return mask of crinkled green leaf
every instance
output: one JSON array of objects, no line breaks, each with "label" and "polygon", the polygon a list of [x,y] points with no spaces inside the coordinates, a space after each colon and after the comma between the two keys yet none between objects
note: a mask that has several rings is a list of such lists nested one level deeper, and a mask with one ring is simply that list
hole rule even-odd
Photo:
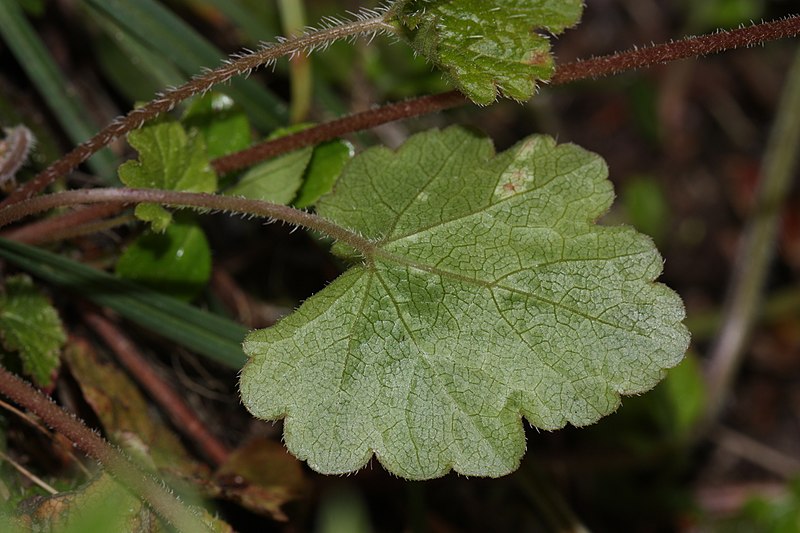
[{"label": "crinkled green leaf", "polygon": [[31,376],[38,385],[49,386],[52,382],[53,375],[59,366],[60,349],[66,341],[66,334],[58,314],[47,298],[37,290],[30,278],[24,274],[5,279],[5,290],[0,296],[0,334],[3,346],[6,350],[19,353],[25,373]]},{"label": "crinkled green leaf", "polygon": [[201,292],[210,278],[212,261],[210,246],[202,229],[192,217],[179,216],[173,224],[169,225],[163,233],[148,232],[139,237],[125,249],[116,266],[116,271],[119,276],[128,279],[183,300],[190,300]]},{"label": "crinkled green leaf", "polygon": [[[191,192],[215,192],[217,187],[217,177],[210,164],[203,139],[199,134],[188,134],[180,124],[172,122],[162,122],[131,132],[128,136],[128,141],[139,153],[139,161],[128,161],[119,168],[119,175],[122,182],[129,187],[150,188]],[[163,231],[171,221],[171,214],[163,207],[153,204],[142,204],[136,207],[136,214],[140,219],[151,223],[154,230]]]},{"label": "crinkled green leaf", "polygon": [[251,358],[241,374],[242,401],[255,416],[266,419],[285,418],[284,437],[289,450],[325,474],[348,472],[362,467],[374,454],[387,469],[406,478],[433,478],[453,469],[466,475],[504,476],[517,467],[526,445],[521,418],[542,429],[587,425],[616,409],[622,394],[636,394],[654,387],[666,369],[679,363],[688,344],[682,301],[673,291],[652,281],[661,273],[662,260],[650,239],[628,227],[601,227],[592,223],[609,208],[614,195],[603,159],[574,145],[557,145],[551,137],[533,136],[495,157],[491,143],[460,127],[416,135],[395,153],[383,148],[368,149],[349,164],[332,194],[318,202],[318,214],[373,241],[374,248],[364,250],[362,261],[276,326],[249,334],[243,346]]},{"label": "crinkled green leaf", "polygon": [[527,100],[534,94],[537,80],[548,80],[554,72],[554,63],[547,34],[559,34],[566,28],[577,24],[582,14],[583,0],[400,0],[393,8],[396,19],[413,48],[442,70],[454,85],[477,104],[489,104],[496,100],[498,94],[518,100]]}]

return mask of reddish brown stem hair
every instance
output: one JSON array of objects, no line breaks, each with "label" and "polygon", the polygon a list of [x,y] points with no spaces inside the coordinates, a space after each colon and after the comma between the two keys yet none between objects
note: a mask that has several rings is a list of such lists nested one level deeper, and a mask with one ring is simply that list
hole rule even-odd
[{"label": "reddish brown stem hair", "polygon": [[[726,50],[755,45],[800,34],[800,15],[751,26],[627,51],[559,66],[550,84],[557,85],[584,79],[595,78],[691,57],[698,57]],[[406,101],[336,120],[299,133],[253,147],[237,154],[215,161],[214,166],[221,173],[245,167],[269,157],[335,138],[344,134],[373,127],[389,122],[434,112],[466,103],[466,99],[457,93],[451,92]],[[2,202],[1,207],[29,198],[42,190],[51,183],[72,170],[115,138],[140,126],[146,121],[172,108],[178,101],[208,89],[215,84],[226,80],[235,74],[233,66],[241,73],[262,64],[250,58],[251,63],[244,64],[239,59],[222,74],[203,76],[169,92],[170,99],[160,98],[116,121],[46,169]],[[381,29],[379,23],[374,31]]]},{"label": "reddish brown stem hair", "polygon": [[[722,51],[751,46],[800,34],[800,15],[743,28],[696,37],[689,37],[678,41],[633,49],[618,53],[559,65],[549,85],[562,85],[576,81],[603,77],[693,57],[699,57]],[[463,105],[470,102],[456,90],[391,104],[328,122],[301,132],[256,145],[243,151],[220,158],[213,162],[214,167],[220,174],[248,167],[265,159],[301,148],[337,138],[345,134],[376,127],[386,123],[428,114]]]}]

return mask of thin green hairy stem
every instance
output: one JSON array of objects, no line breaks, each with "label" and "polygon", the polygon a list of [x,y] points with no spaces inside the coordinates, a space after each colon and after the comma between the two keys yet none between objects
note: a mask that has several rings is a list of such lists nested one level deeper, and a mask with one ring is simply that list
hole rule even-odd
[{"label": "thin green hairy stem", "polygon": [[374,253],[375,245],[372,241],[316,215],[286,206],[263,201],[201,193],[193,193],[152,189],[109,188],[105,189],[77,190],[51,194],[22,201],[0,210],[0,228],[27,216],[57,207],[62,207],[87,204],[112,204],[131,205],[145,203],[155,203],[176,207],[191,207],[273,219],[320,232],[346,244],[359,252],[365,257],[369,257]]},{"label": "thin green hairy stem", "polygon": [[204,93],[214,86],[227,81],[238,75],[246,75],[258,67],[270,64],[282,57],[311,52],[316,49],[324,48],[336,41],[361,35],[372,35],[394,30],[393,26],[387,23],[385,19],[387,8],[379,8],[358,12],[353,20],[344,24],[333,18],[323,20],[322,29],[311,31],[292,39],[279,38],[275,44],[266,44],[258,50],[235,56],[221,66],[197,76],[181,86],[168,90],[144,106],[135,109],[112,122],[91,138],[78,146],[39,174],[0,203],[1,207],[32,197],[61,176],[69,172],[113,140],[140,127],[146,122],[172,109],[181,102],[195,95]]}]

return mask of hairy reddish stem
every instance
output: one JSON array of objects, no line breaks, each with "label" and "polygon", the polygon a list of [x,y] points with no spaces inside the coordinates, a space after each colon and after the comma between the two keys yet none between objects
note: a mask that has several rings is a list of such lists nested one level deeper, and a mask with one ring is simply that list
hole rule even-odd
[{"label": "hairy reddish stem", "polygon": [[210,530],[198,515],[183,504],[160,483],[149,474],[140,469],[121,452],[84,425],[82,421],[66,412],[51,400],[29,384],[0,366],[0,393],[37,415],[41,420],[55,431],[65,436],[85,453],[96,460],[116,479],[127,489],[143,499],[163,518],[181,531],[206,531]]},{"label": "hairy reddish stem", "polygon": [[752,46],[780,39],[797,36],[800,32],[800,16],[796,15],[787,18],[735,29],[699,36],[688,37],[676,41],[634,49],[610,55],[578,61],[560,66],[552,80],[553,84],[562,84],[585,79],[602,77],[688,58],[705,56],[723,51]]},{"label": "hairy reddish stem", "polygon": [[[723,32],[696,37],[689,37],[678,41],[641,48],[637,48],[615,54],[568,63],[558,66],[549,85],[561,85],[581,80],[603,77],[692,57],[698,57],[722,51],[744,47],[800,34],[800,15],[789,18]],[[217,172],[224,173],[248,167],[265,159],[308,146],[331,140],[346,134],[376,127],[389,122],[420,116],[467,104],[469,100],[456,90],[442,93],[415,98],[355,114],[325,123],[297,133],[259,144],[242,151],[215,160],[212,164]]]},{"label": "hairy reddish stem", "polygon": [[[681,40],[570,63],[559,66],[549,84],[559,85],[584,79],[597,78],[677,60],[699,56],[794,36],[800,35],[800,16],[793,16],[788,18],[723,32],[696,37],[689,37]],[[455,90],[441,94],[425,96],[384,106],[338,119],[300,132],[254,146],[241,152],[217,159],[211,163],[217,171],[223,173],[247,167],[264,159],[304,147],[333,139],[345,134],[375,127],[392,121],[424,115],[467,103],[467,99]],[[49,168],[24,187],[1,203],[0,207],[8,206],[38,192],[51,181],[71,170],[92,153],[86,152],[85,157],[72,155],[75,151],[86,150],[81,145]],[[0,226],[9,223],[0,217]],[[50,177],[44,181],[40,180],[46,173]]]},{"label": "hairy reddish stem", "polygon": [[191,207],[228,212],[279,220],[291,224],[320,232],[348,245],[366,256],[372,255],[376,248],[374,243],[363,237],[319,216],[286,206],[263,201],[203,193],[195,193],[149,189],[107,188],[76,190],[61,192],[29,199],[9,206],[0,210],[0,228],[24,217],[58,207],[88,204],[104,204],[131,205],[143,203],[155,203],[163,205],[179,207]]},{"label": "hairy reddish stem", "polygon": [[318,144],[354,132],[373,128],[380,125],[406,118],[427,114],[462,105],[470,102],[457,90],[389,104],[370,110],[354,114],[319,125],[297,133],[255,145],[242,151],[214,160],[211,165],[220,174],[248,167],[263,160],[304,147]]},{"label": "hairy reddish stem", "polygon": [[128,114],[113,121],[94,136],[71,151],[14,192],[0,204],[1,207],[32,197],[60,177],[71,171],[98,151],[120,136],[139,128],[146,122],[172,109],[181,102],[195,95],[204,93],[214,86],[229,80],[234,76],[248,73],[254,69],[284,56],[301,53],[343,38],[361,34],[376,33],[393,29],[376,10],[374,17],[357,19],[352,22],[312,32],[262,48],[256,51],[239,57],[224,64],[220,67],[206,72],[193,78],[185,84],[167,91],[144,106],[131,110]]},{"label": "hairy reddish stem", "polygon": [[96,312],[87,310],[82,313],[83,319],[103,340],[114,352],[118,360],[166,412],[176,428],[187,436],[216,467],[224,463],[230,453],[227,447],[210,432],[184,400],[161,378],[155,373],[128,336],[123,333],[116,325]]},{"label": "hairy reddish stem", "polygon": [[0,237],[28,244],[36,244],[58,240],[62,237],[65,231],[72,231],[76,228],[90,222],[115,215],[124,210],[124,206],[116,205],[99,205],[77,210],[49,218],[3,232],[0,232]]}]

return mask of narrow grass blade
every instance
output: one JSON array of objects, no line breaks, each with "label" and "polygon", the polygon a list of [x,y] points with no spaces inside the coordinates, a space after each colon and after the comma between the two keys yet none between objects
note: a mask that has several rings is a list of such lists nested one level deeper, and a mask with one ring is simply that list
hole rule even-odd
[{"label": "narrow grass blade", "polygon": [[[97,131],[98,127],[87,119],[89,114],[79,101],[73,97],[65,89],[69,84],[58,68],[53,59],[25,16],[18,1],[0,1],[0,35],[47,103],[71,141],[77,144],[89,138]],[[116,159],[110,151],[103,150],[90,159],[88,163],[92,171],[104,177],[111,178],[115,175]]]},{"label": "narrow grass blade", "polygon": [[[148,43],[151,48],[169,59],[188,76],[199,73],[202,68],[213,68],[221,64],[226,56],[189,26],[155,0],[83,0],[84,4],[89,5],[106,14],[124,31],[143,42]],[[231,81],[230,86],[223,86],[218,89],[227,93],[245,109],[256,125],[265,129],[272,129],[285,123],[287,119],[286,105],[274,95],[251,80],[236,78]]]},{"label": "narrow grass blade", "polygon": [[[311,65],[309,55],[300,54],[290,59],[291,92],[290,119],[291,123],[300,123],[306,119],[311,109],[313,90],[313,82]],[[294,35],[300,33],[307,25],[304,5],[302,0],[279,0],[279,7],[285,35]]]},{"label": "narrow grass blade", "polygon": [[38,248],[0,238],[0,257],[33,275],[92,301],[97,304],[112,309],[125,318],[195,352],[232,368],[240,369],[246,360],[240,344],[248,330],[242,326],[221,316],[214,315],[159,293],[117,278],[111,275]]},{"label": "narrow grass blade", "polygon": [[87,15],[103,31],[92,41],[98,54],[98,60],[106,75],[121,93],[133,101],[147,101],[165,87],[178,85],[184,82],[186,78],[175,66],[160,53],[152,50],[148,45],[124,31],[120,30],[114,21],[106,14],[89,5],[85,5]]},{"label": "narrow grass blade", "polygon": [[206,4],[214,7],[242,31],[251,44],[264,40],[270,40],[279,34],[278,27],[269,23],[270,16],[277,21],[276,9],[272,3],[262,2],[255,10],[253,6],[242,5],[247,3],[237,0],[206,0]]}]

